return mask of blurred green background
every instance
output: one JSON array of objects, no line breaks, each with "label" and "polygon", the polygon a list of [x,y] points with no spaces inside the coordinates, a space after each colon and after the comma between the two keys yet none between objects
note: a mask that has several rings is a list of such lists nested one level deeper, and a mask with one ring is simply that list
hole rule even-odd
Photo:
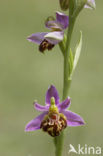
[{"label": "blurred green background", "polygon": [[[26,39],[28,35],[36,32],[49,31],[44,26],[44,21],[48,16],[53,15],[55,16],[55,11],[60,10],[58,0],[28,0],[0,0],[0,156],[54,156],[54,150],[53,139],[49,136],[41,131],[37,131],[30,133],[25,133],[24,130],[26,123],[40,113],[35,111],[32,104],[34,99],[37,99],[40,104],[44,104],[45,100],[45,92],[50,84],[54,84],[58,90],[61,98],[62,96],[63,82],[63,59],[58,47],[57,45],[51,52],[46,51],[44,56],[38,52],[38,46],[32,43],[29,43]],[[103,140],[103,50],[102,52],[103,44],[103,26],[102,11],[103,1],[96,1],[97,5],[97,9],[94,11],[84,9],[77,20],[74,31],[72,49],[74,47],[79,37],[79,31],[83,30],[83,47],[79,63],[73,78],[70,93],[72,101],[71,110],[81,115],[86,120],[86,126],[82,127],[68,128],[66,131],[63,156],[67,156],[70,142],[76,148],[78,144],[92,146],[102,146]]]}]

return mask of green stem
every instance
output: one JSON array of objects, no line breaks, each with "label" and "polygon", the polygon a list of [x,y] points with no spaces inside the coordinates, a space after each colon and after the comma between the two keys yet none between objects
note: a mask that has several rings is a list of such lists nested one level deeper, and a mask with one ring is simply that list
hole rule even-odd
[{"label": "green stem", "polygon": [[64,56],[64,77],[63,92],[63,100],[68,97],[70,87],[71,81],[71,79],[69,75],[69,62],[68,64],[69,58],[70,46],[72,34],[74,26],[75,20],[75,18],[72,18],[72,14],[71,17],[69,14],[69,23],[70,21],[68,30],[67,35],[67,39],[66,48]]},{"label": "green stem", "polygon": [[[71,79],[69,79],[69,74],[68,67],[69,63],[68,65],[69,54],[70,48],[71,38],[74,26],[75,20],[76,19],[71,17],[73,16],[70,14],[69,15],[69,26],[67,34],[67,40],[66,47],[64,55],[64,77],[63,92],[63,100],[68,97],[69,90],[71,82]],[[56,151],[55,155],[58,156],[62,156],[62,152],[64,139],[64,133],[62,132],[60,136],[56,137],[55,138],[56,147]]]},{"label": "green stem", "polygon": [[[63,44],[63,42],[60,44],[59,45],[64,57],[64,75],[63,90],[63,100],[64,100],[68,97],[69,93],[70,86],[71,82],[71,78],[69,74],[70,74],[69,71],[69,55],[71,42],[73,30],[76,19],[80,12],[84,7],[85,3],[86,5],[87,0],[78,1],[80,2],[78,3],[77,4],[75,0],[71,0],[69,6],[70,4],[69,13],[69,25],[67,33],[67,38],[66,45]],[[63,145],[64,139],[64,134],[62,131],[62,134],[54,139],[55,143],[56,151],[55,155],[58,156],[62,156]]]},{"label": "green stem", "polygon": [[61,132],[61,135],[54,138],[56,144],[55,148],[56,146],[55,155],[56,156],[62,156],[62,152],[64,139],[64,134],[65,133]]}]

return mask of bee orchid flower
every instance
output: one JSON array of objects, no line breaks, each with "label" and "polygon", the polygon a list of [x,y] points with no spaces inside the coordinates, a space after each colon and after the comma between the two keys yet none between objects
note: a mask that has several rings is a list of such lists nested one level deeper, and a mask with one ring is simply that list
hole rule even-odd
[{"label": "bee orchid flower", "polygon": [[41,105],[36,102],[34,102],[34,105],[35,109],[43,113],[41,113],[41,114],[29,122],[26,126],[25,131],[34,131],[40,129],[41,129],[45,132],[46,132],[53,137],[60,135],[61,131],[65,129],[68,126],[79,126],[84,125],[84,120],[77,114],[68,110],[67,108],[70,107],[71,102],[70,97],[69,97],[62,102],[60,102],[59,96],[57,91],[55,87],[56,86],[51,85],[47,91],[45,101],[45,106]]},{"label": "bee orchid flower", "polygon": [[64,30],[68,27],[69,21],[68,16],[65,15],[65,14],[58,12],[56,12],[56,20],[47,21],[45,24],[45,26],[51,31],[49,32],[42,32],[33,34],[28,37],[27,40],[31,42],[35,43],[39,45],[39,51],[43,53],[46,50],[50,50],[57,44],[63,40],[64,36]]}]

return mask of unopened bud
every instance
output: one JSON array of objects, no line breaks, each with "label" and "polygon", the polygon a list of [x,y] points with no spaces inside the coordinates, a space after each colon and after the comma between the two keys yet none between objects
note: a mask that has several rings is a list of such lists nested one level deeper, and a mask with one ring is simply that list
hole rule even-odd
[{"label": "unopened bud", "polygon": [[69,7],[69,0],[59,0],[61,9],[64,11],[66,11]]}]

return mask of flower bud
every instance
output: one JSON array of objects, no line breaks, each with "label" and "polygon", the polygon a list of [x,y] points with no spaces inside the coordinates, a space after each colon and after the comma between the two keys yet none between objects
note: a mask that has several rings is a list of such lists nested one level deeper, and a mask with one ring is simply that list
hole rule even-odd
[{"label": "flower bud", "polygon": [[61,9],[64,11],[66,11],[69,7],[69,0],[59,0]]}]

